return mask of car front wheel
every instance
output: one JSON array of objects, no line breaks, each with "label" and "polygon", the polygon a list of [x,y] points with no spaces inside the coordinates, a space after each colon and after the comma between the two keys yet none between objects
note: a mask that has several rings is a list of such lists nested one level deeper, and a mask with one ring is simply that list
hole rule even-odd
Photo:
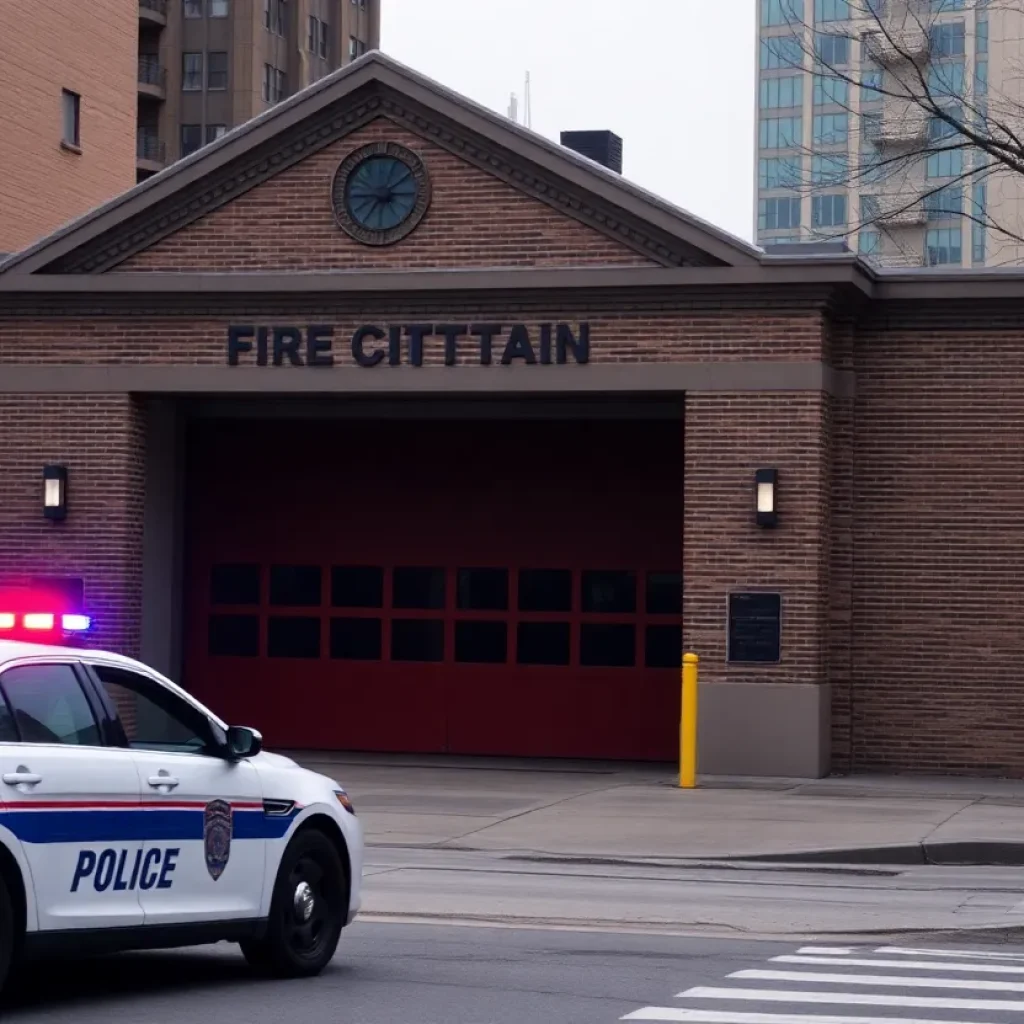
[{"label": "car front wheel", "polygon": [[310,829],[299,833],[288,846],[279,869],[272,899],[266,935],[260,940],[242,942],[241,948],[248,962],[258,968],[285,977],[313,976],[320,973],[334,956],[347,915],[347,879],[345,865],[331,841],[319,831]]}]

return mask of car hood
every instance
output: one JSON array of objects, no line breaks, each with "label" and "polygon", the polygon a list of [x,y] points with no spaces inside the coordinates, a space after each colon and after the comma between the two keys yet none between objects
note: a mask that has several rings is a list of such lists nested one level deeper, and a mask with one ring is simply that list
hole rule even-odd
[{"label": "car hood", "polygon": [[251,761],[258,767],[262,767],[278,769],[299,768],[299,765],[293,760],[285,756],[267,751],[262,751]]}]

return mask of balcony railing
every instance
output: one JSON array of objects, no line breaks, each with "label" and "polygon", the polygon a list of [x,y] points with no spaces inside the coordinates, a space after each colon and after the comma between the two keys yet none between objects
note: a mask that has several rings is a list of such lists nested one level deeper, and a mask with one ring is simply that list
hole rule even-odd
[{"label": "balcony railing", "polygon": [[166,89],[166,69],[159,63],[158,59],[149,57],[140,57],[138,65],[138,80],[139,84],[156,87],[162,90]]},{"label": "balcony railing", "polygon": [[886,22],[884,32],[877,29],[863,33],[862,37],[867,55],[878,65],[885,68],[896,68],[902,65],[914,64],[920,66],[927,63],[930,53],[930,38],[920,25],[911,20],[905,23]]},{"label": "balcony railing", "polygon": [[920,145],[926,141],[928,133],[928,121],[921,112],[908,112],[900,115],[883,116],[873,140],[878,148],[894,148],[907,145]]},{"label": "balcony railing", "polygon": [[146,129],[140,129],[137,138],[137,160],[162,164],[166,163],[166,144],[160,140],[158,133],[154,130]]},{"label": "balcony railing", "polygon": [[167,0],[139,0],[140,8],[145,10],[154,12],[162,17],[166,18],[167,12]]},{"label": "balcony railing", "polygon": [[890,227],[906,227],[926,224],[927,214],[922,200],[916,200],[904,193],[893,193],[878,197],[878,213],[875,221]]}]

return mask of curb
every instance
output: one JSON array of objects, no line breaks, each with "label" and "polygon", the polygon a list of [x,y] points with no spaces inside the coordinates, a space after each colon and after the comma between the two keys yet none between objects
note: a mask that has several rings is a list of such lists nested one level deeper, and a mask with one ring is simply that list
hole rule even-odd
[{"label": "curb", "polygon": [[926,842],[887,846],[861,847],[721,858],[729,862],[812,864],[858,864],[906,866],[1024,866],[1024,842],[968,840],[964,841]]}]

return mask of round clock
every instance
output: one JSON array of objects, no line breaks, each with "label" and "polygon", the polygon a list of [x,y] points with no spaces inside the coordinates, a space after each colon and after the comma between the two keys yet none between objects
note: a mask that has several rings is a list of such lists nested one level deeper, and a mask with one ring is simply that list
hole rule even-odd
[{"label": "round clock", "polygon": [[390,245],[407,236],[422,220],[430,201],[430,184],[423,161],[408,148],[390,142],[371,144],[354,151],[340,165],[335,175],[332,191],[334,211],[339,226],[355,239],[367,245]]}]

